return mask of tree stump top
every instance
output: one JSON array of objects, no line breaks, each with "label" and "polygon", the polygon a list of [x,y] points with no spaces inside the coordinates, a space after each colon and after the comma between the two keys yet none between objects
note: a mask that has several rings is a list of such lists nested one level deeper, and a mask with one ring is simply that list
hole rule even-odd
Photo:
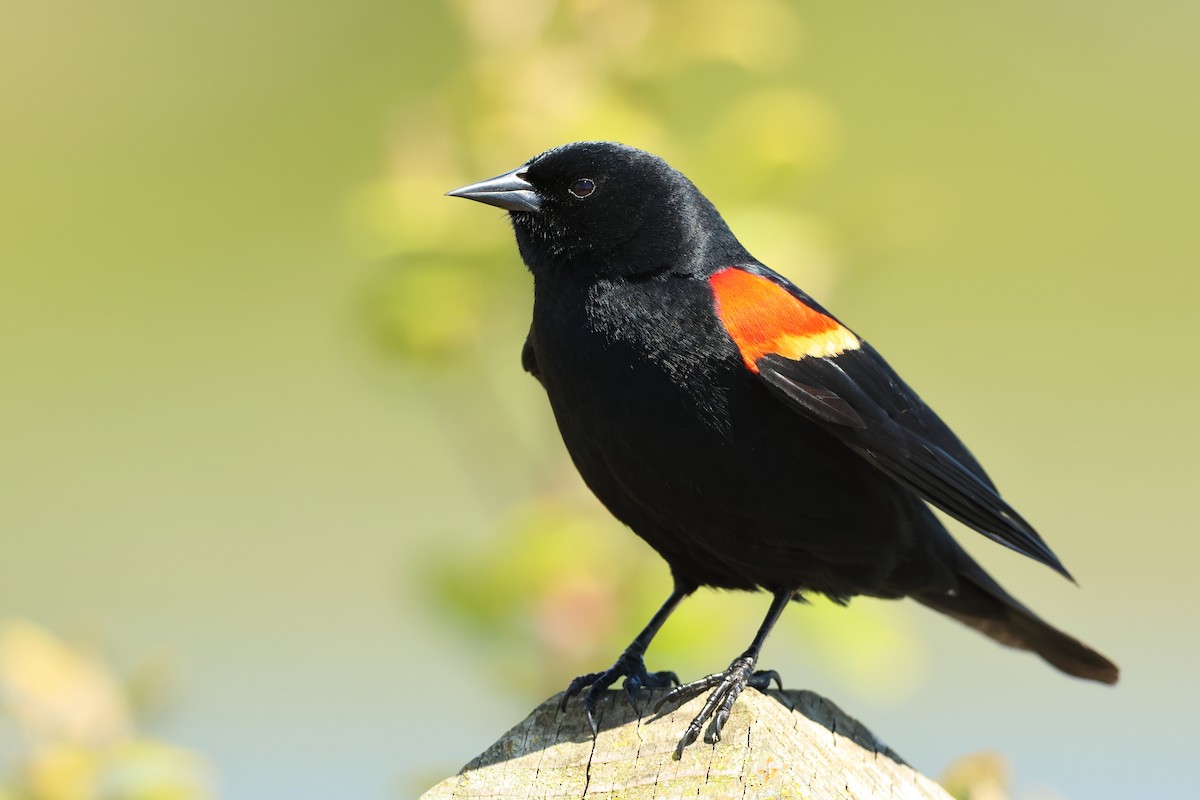
[{"label": "tree stump top", "polygon": [[662,692],[641,691],[636,710],[621,692],[610,691],[598,706],[599,734],[594,740],[579,700],[572,700],[564,714],[557,711],[559,695],[549,699],[454,776],[433,787],[420,800],[567,798],[590,800],[668,800],[684,797],[759,799],[763,798],[931,800],[953,800],[939,785],[915,771],[858,722],[820,696],[808,691],[759,692],[748,688],[735,704],[719,743],[713,744],[707,735],[675,758],[676,743],[691,719],[699,712],[703,697],[655,717],[651,710]]}]

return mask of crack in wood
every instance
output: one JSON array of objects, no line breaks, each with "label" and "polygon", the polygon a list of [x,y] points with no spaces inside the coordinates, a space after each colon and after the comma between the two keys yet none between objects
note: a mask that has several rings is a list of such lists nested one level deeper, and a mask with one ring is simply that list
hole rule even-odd
[{"label": "crack in wood", "polygon": [[688,748],[680,761],[673,758],[678,736],[704,702],[699,697],[660,717],[645,715],[660,692],[643,691],[636,706],[612,691],[598,703],[599,736],[593,738],[581,705],[572,704],[560,715],[553,697],[453,777],[430,790],[421,800],[560,800],[566,796],[583,800],[670,800],[686,796],[757,800],[788,797],[812,800],[878,800],[952,800],[945,791],[907,765],[865,727],[831,703],[810,692],[743,693],[726,725],[728,735],[717,745],[698,743]]}]

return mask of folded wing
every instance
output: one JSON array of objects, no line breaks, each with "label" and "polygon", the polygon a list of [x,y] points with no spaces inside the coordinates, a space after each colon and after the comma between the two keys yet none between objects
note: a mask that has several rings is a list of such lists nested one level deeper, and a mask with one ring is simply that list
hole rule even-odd
[{"label": "folded wing", "polygon": [[907,386],[881,356],[797,288],[763,267],[729,267],[710,278],[716,313],[741,354],[745,364],[782,402],[834,435],[862,457],[939,508],[984,535],[1046,565],[1070,579],[1069,573],[1029,523],[1001,498],[981,466],[943,421]]}]

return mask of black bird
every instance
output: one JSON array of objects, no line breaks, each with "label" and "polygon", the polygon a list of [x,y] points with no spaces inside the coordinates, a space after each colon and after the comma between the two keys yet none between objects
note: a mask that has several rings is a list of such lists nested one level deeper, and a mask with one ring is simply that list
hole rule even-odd
[{"label": "black bird", "polygon": [[815,591],[843,603],[854,595],[914,599],[1011,647],[1033,651],[1064,673],[1109,684],[1117,682],[1118,668],[1106,658],[1044,622],[1005,591],[955,542],[927,505],[932,504],[984,535],[1072,578],[1040,536],[999,494],[983,469],[957,437],[869,345],[801,290],[749,255],[709,200],[683,175],[654,155],[612,142],[577,142],[547,151],[506,174],[448,193],[508,210],[520,253],[534,278],[534,317],[520,360],[545,388],[565,444],[582,478],[604,505],[667,560],[674,580],[673,593],[611,668],[573,680],[561,702],[590,686],[583,702],[595,731],[594,708],[601,694],[622,677],[627,691],[678,683],[671,672],[648,673],[642,658],[653,637],[680,602],[700,586],[769,591],[774,600],[751,646],[723,671],[674,689],[662,702],[675,702],[712,688],[707,703],[680,740],[680,751],[696,739],[708,719],[716,740],[737,696],[747,684],[764,690],[775,673],[755,671],[762,644],[789,601]]}]

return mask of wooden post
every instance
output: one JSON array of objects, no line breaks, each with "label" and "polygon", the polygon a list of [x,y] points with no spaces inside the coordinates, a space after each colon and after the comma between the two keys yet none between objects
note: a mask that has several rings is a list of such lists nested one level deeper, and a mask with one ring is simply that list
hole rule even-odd
[{"label": "wooden post", "polygon": [[559,696],[549,699],[456,775],[431,788],[420,800],[567,798],[593,800],[666,800],[683,797],[758,799],[851,800],[953,800],[940,786],[913,770],[865,728],[826,699],[808,691],[760,692],[748,688],[737,701],[719,743],[700,740],[675,759],[676,742],[704,702],[702,697],[655,717],[650,711],[662,692],[641,691],[636,710],[622,692],[610,691],[597,709],[601,732],[594,740],[578,699],[573,700],[564,714],[557,711]]}]

